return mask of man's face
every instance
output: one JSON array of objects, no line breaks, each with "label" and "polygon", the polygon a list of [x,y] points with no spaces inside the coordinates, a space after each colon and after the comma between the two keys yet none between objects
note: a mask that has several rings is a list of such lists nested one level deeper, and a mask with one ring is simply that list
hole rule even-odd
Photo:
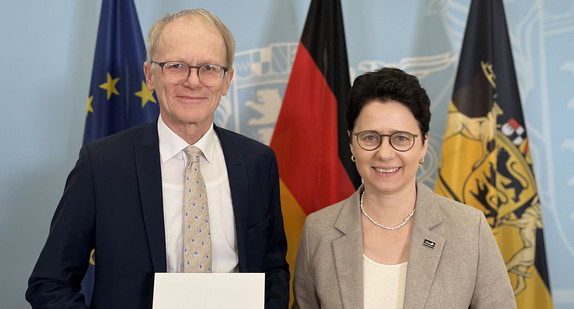
[{"label": "man's face", "polygon": [[[191,125],[195,126],[201,131],[205,133],[213,121],[214,115],[222,96],[227,94],[234,70],[231,68],[220,83],[214,86],[205,86],[198,80],[197,69],[192,68],[188,79],[184,82],[177,84],[170,83],[163,77],[160,65],[145,62],[144,67],[148,88],[156,93],[160,106],[160,113],[165,124],[177,133]],[[185,16],[177,19],[165,26],[160,36],[153,61],[159,62],[174,61],[183,62],[192,66],[197,66],[207,64],[215,64],[227,67],[226,58],[226,48],[223,38],[217,29],[198,17]]]}]

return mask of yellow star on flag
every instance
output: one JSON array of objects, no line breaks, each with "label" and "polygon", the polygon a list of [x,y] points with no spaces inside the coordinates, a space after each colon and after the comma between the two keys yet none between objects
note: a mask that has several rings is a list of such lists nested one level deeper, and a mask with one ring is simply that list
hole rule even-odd
[{"label": "yellow star on flag", "polygon": [[93,100],[93,96],[90,96],[87,101],[87,108],[86,115],[88,115],[91,111],[93,114],[94,110],[93,112],[92,102]]},{"label": "yellow star on flag", "polygon": [[141,106],[143,109],[149,100],[150,101],[157,104],[157,103],[153,95],[153,92],[148,89],[146,84],[142,80],[142,87],[140,91],[136,92],[135,93],[136,96],[140,97],[142,101]]},{"label": "yellow star on flag", "polygon": [[111,75],[108,72],[107,74],[107,81],[99,86],[99,88],[106,90],[107,90],[107,99],[109,100],[111,96],[112,93],[118,95],[119,95],[119,93],[116,88],[116,85],[119,80],[119,78],[112,79]]}]

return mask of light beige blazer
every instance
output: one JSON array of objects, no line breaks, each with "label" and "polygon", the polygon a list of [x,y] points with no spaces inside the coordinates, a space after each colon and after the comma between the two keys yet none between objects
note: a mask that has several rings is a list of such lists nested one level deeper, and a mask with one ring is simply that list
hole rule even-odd
[{"label": "light beige blazer", "polygon": [[[437,195],[422,183],[417,183],[417,197],[408,264],[404,301],[404,308],[449,308],[517,308],[512,288],[500,251],[482,212],[471,207]],[[363,245],[359,199],[362,187],[347,199],[309,215],[306,220],[297,253],[294,277],[294,308],[336,308],[363,309]]]}]

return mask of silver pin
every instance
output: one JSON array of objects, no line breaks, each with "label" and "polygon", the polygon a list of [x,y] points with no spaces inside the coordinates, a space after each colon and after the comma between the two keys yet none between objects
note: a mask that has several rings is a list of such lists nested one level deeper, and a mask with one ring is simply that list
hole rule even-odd
[{"label": "silver pin", "polygon": [[427,239],[425,239],[423,243],[423,245],[424,245],[432,249],[434,249],[435,245],[435,242]]}]

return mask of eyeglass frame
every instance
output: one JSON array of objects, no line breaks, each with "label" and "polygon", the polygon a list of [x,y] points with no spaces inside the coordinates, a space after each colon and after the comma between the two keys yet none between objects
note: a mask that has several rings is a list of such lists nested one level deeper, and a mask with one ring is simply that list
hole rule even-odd
[{"label": "eyeglass frame", "polygon": [[[200,73],[199,73],[201,68],[207,66],[217,66],[222,68],[223,69],[223,73],[220,80],[218,81],[221,82],[225,77],[225,76],[229,70],[229,68],[227,67],[215,64],[205,64],[197,66],[190,65],[184,62],[178,61],[169,61],[159,62],[154,60],[150,60],[150,63],[155,64],[156,64],[161,67],[162,76],[167,79],[164,74],[164,68],[165,64],[172,62],[175,63],[179,63],[184,65],[188,67],[188,73],[186,78],[182,81],[178,83],[173,83],[176,84],[180,84],[186,82],[191,74],[191,68],[196,69],[196,73],[199,81],[203,84],[201,80]],[[211,85],[214,86],[216,85]]]},{"label": "eyeglass frame", "polygon": [[[352,135],[356,136],[357,143],[360,148],[366,151],[372,151],[376,150],[382,145],[383,141],[383,137],[388,137],[389,143],[390,146],[395,150],[401,152],[406,152],[412,149],[416,143],[416,139],[419,135],[418,134],[414,134],[407,131],[396,131],[390,134],[381,134],[374,130],[364,130],[359,132],[355,132],[351,131]],[[399,133],[404,133],[408,134],[413,137],[413,141],[411,145],[408,149],[404,150],[400,150],[395,147],[392,143],[391,140],[393,135],[397,134]],[[371,132],[379,136],[380,140],[379,139],[379,143],[375,148],[371,149],[365,149],[361,144],[359,141],[359,135],[366,132]]]}]

